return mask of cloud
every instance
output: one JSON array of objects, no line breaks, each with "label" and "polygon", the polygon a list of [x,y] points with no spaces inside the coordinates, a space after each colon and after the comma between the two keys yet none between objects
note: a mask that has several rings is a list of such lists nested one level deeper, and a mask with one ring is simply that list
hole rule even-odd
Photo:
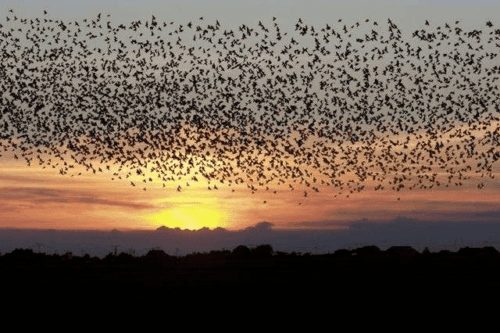
[{"label": "cloud", "polygon": [[[404,216],[397,212],[393,212],[396,216],[384,218],[373,218],[373,216],[387,216],[388,212],[380,209],[368,210],[363,210],[364,216],[372,216],[372,218],[363,218],[355,220],[331,220],[303,221],[293,222],[287,225],[293,228],[318,229],[355,229],[377,226],[416,224],[423,225],[449,225],[455,223],[459,225],[488,223],[500,222],[500,208],[496,208],[492,205],[485,204],[483,210],[469,211],[420,211],[415,214],[410,213]],[[360,213],[358,210],[357,214],[351,214],[354,216]]]},{"label": "cloud", "polygon": [[473,213],[472,215],[481,218],[487,218],[496,219],[498,222],[500,219],[500,209],[495,209],[497,210],[493,210],[481,211]]},{"label": "cloud", "polygon": [[[51,181],[45,177],[31,177],[24,175],[23,175],[2,174],[1,176],[0,174],[0,181],[8,182],[27,183],[47,183]],[[9,171],[1,170],[4,172],[8,172]]]},{"label": "cloud", "polygon": [[17,212],[20,208],[19,206],[11,203],[1,202],[0,203],[0,212],[3,213]]},{"label": "cloud", "polygon": [[76,204],[110,206],[132,209],[151,209],[156,207],[150,204],[139,202],[110,199],[97,196],[93,193],[83,191],[60,189],[41,187],[2,187],[0,190],[0,201],[5,202],[11,202],[35,204]]},{"label": "cloud", "polygon": [[292,222],[286,225],[292,228],[318,229],[341,229],[345,228],[345,224],[349,222],[342,221],[328,220],[319,220],[315,221],[302,221]]},{"label": "cloud", "polygon": [[252,226],[246,228],[243,230],[248,231],[263,232],[267,232],[272,230],[274,226],[274,224],[269,222],[263,221],[264,222],[260,222]]},{"label": "cloud", "polygon": [[161,228],[161,232],[155,231],[82,231],[10,229],[0,229],[0,252],[9,252],[16,248],[32,248],[51,253],[58,252],[88,253],[92,255],[104,256],[116,248],[120,251],[128,251],[133,249],[136,254],[143,254],[155,246],[171,254],[183,254],[195,252],[204,252],[221,249],[232,249],[239,245],[256,246],[262,244],[271,244],[276,251],[288,251],[324,253],[331,252],[341,248],[352,248],[370,245],[375,245],[384,248],[396,245],[408,245],[420,250],[428,246],[431,250],[448,249],[454,250],[467,246],[494,246],[500,249],[500,221],[489,223],[434,221],[421,221],[404,217],[400,217],[388,222],[362,220],[352,223],[350,227],[342,230],[308,229],[296,230],[274,229],[266,222],[254,226],[251,230],[259,229],[259,232],[253,232],[248,229],[233,231],[221,229],[193,231],[185,231],[177,229]]},{"label": "cloud", "polygon": [[413,199],[406,201],[401,201],[398,206],[390,203],[375,201],[364,203],[361,210],[359,207],[341,207],[333,209],[328,214],[333,217],[329,220],[321,221],[297,222],[300,224],[321,226],[321,222],[325,226],[333,224],[337,225],[343,221],[349,221],[364,217],[371,217],[371,219],[386,220],[394,219],[402,215],[412,218],[429,221],[432,220],[455,221],[498,221],[500,218],[500,206],[497,202],[491,201],[470,201],[432,200]]}]

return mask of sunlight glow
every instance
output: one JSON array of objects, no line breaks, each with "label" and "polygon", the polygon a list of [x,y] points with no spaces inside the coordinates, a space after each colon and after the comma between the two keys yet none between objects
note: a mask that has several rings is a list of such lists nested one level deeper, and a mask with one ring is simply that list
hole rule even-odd
[{"label": "sunlight glow", "polygon": [[225,227],[227,222],[226,215],[222,210],[214,207],[204,207],[192,205],[187,206],[181,206],[169,208],[152,214],[148,216],[149,222],[158,227],[161,226],[165,226],[171,228],[176,228],[192,230],[197,230],[205,227],[207,228],[214,229],[220,227]]}]

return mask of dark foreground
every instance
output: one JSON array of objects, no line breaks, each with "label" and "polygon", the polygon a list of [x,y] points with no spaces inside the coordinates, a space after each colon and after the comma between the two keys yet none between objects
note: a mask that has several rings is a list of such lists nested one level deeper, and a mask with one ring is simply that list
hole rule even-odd
[{"label": "dark foreground", "polygon": [[275,253],[270,246],[261,246],[251,249],[241,246],[231,251],[216,251],[179,257],[170,256],[159,250],[151,250],[146,256],[136,257],[126,254],[110,254],[103,258],[86,256],[60,255],[50,255],[35,253],[31,250],[17,250],[0,256],[0,284],[11,292],[42,291],[69,293],[79,293],[91,291],[122,292],[140,291],[143,295],[165,292],[170,295],[204,291],[233,294],[243,293],[252,294],[256,292],[267,293],[334,295],[375,293],[381,295],[420,295],[424,292],[436,295],[462,295],[466,293],[481,295],[492,295],[498,292],[500,283],[500,253],[494,248],[464,248],[456,252],[443,251],[436,253],[425,251],[421,253],[409,247],[394,247],[382,252],[376,247],[365,247],[352,250],[339,250],[332,254],[318,255],[287,253]]}]

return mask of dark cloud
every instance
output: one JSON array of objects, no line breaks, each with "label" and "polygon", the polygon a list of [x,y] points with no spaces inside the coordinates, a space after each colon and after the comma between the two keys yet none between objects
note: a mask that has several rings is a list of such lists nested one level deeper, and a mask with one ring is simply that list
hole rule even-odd
[{"label": "dark cloud", "polygon": [[330,212],[331,220],[321,221],[317,221],[297,222],[298,226],[305,227],[321,227],[321,225],[328,227],[337,226],[342,223],[341,221],[351,221],[358,218],[361,215],[374,217],[386,220],[394,219],[403,214],[409,218],[414,218],[422,220],[443,220],[452,221],[456,220],[467,221],[493,221],[498,220],[500,213],[500,204],[493,202],[461,201],[433,200],[422,200],[417,199],[410,201],[406,207],[402,201],[400,208],[394,206],[384,207],[384,202],[377,205],[370,206],[370,203],[364,203],[361,212],[359,208],[336,208]]},{"label": "dark cloud", "polygon": [[19,210],[21,208],[17,205],[15,205],[10,203],[0,202],[0,212],[5,213],[15,212]]},{"label": "dark cloud", "polygon": [[274,225],[273,223],[267,222],[263,221],[265,222],[260,222],[253,226],[251,226],[244,229],[247,231],[258,231],[262,232],[269,231],[273,229]]},{"label": "dark cloud", "polygon": [[29,184],[38,183],[47,183],[51,181],[48,178],[44,177],[32,177],[24,175],[21,176],[17,175],[1,174],[0,177],[0,181],[6,181],[20,183],[31,183]]},{"label": "dark cloud", "polygon": [[497,210],[491,210],[481,211],[473,213],[473,217],[474,216],[481,218],[488,218],[494,219],[498,221],[500,220],[500,209],[495,209]]},{"label": "dark cloud", "polygon": [[78,190],[58,189],[42,187],[2,187],[0,190],[0,201],[5,202],[18,202],[34,204],[82,204],[95,205],[112,206],[131,209],[149,209],[156,208],[156,206],[144,203],[131,201],[108,199],[97,196],[93,193]]},{"label": "dark cloud", "polygon": [[318,220],[316,221],[301,221],[288,223],[287,226],[291,228],[310,229],[341,229],[345,228],[347,223],[348,224],[352,222],[345,221],[333,220]]},{"label": "dark cloud", "polygon": [[500,221],[488,223],[481,222],[425,221],[402,217],[387,222],[364,220],[352,222],[348,228],[336,230],[314,229],[274,229],[270,223],[265,222],[244,230],[232,231],[223,229],[191,231],[162,227],[157,231],[85,231],[0,229],[0,252],[7,252],[17,248],[31,248],[48,252],[57,252],[62,253],[68,251],[79,254],[86,253],[102,256],[117,248],[121,251],[132,251],[137,254],[143,254],[153,247],[158,247],[171,254],[184,254],[194,252],[204,252],[219,249],[231,249],[239,245],[255,246],[261,244],[271,244],[275,250],[320,253],[332,252],[341,248],[351,248],[369,245],[374,245],[384,248],[396,245],[409,245],[421,250],[425,247],[435,250],[446,249],[455,250],[462,247],[494,246],[500,249]]}]

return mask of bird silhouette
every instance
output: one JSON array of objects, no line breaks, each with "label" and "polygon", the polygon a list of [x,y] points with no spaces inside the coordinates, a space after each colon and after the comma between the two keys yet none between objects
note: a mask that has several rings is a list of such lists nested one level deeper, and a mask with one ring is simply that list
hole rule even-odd
[{"label": "bird silhouette", "polygon": [[[175,188],[180,192],[184,183],[204,179],[210,191],[226,186],[245,186],[250,193],[272,190],[275,195],[279,186],[303,190],[303,197],[331,188],[334,196],[349,196],[368,189],[397,192],[463,185],[477,180],[477,189],[484,189],[487,179],[494,179],[499,156],[500,72],[498,64],[500,33],[489,20],[481,29],[466,30],[459,23],[434,26],[428,21],[412,32],[402,31],[391,18],[386,26],[368,18],[350,25],[341,21],[314,27],[300,18],[291,29],[283,29],[276,18],[261,20],[254,26],[243,24],[234,29],[200,18],[185,24],[163,21],[156,17],[115,24],[109,14],[73,21],[47,17],[23,18],[10,11],[0,23],[0,86],[2,93],[0,111],[0,154],[13,153],[28,164],[54,168],[64,175],[75,175],[78,166],[92,173],[113,172],[113,179],[139,178],[147,186],[157,177],[166,189]],[[177,182],[177,187],[165,186],[169,182]]]}]

